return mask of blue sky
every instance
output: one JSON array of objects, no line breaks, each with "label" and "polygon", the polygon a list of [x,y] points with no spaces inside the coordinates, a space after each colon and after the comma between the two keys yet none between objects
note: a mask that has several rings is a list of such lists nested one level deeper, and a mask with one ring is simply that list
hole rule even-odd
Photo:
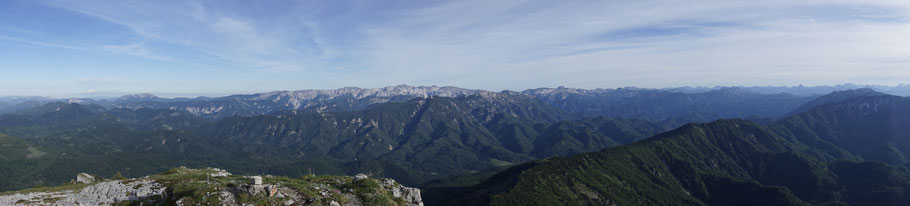
[{"label": "blue sky", "polygon": [[583,88],[704,86],[723,85],[814,85],[849,83],[894,85],[910,81],[910,1],[898,1],[733,1],[727,0],[671,1],[531,1],[509,0],[485,1],[387,1],[365,0],[335,1],[235,1],[217,0],[132,1],[0,0],[0,95],[38,95],[59,97],[114,96],[129,93],[149,92],[165,96],[190,96],[306,89],[327,89],[347,86],[374,87],[403,84],[416,85],[444,85],[493,90],[564,86]]}]

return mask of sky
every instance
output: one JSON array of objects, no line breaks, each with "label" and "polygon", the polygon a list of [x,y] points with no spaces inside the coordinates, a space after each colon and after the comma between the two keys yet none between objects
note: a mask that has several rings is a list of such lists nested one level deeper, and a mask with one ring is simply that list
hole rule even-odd
[{"label": "sky", "polygon": [[0,0],[0,96],[100,97],[136,93],[150,93],[170,97],[263,92],[281,90],[330,89],[351,86],[370,88],[404,84],[449,86],[493,90],[519,90],[542,87],[609,88],[629,86],[655,88],[689,86],[829,85],[846,83],[891,85],[910,83],[910,0],[857,1],[825,0],[812,1],[710,0],[686,1],[595,0],[533,1],[516,0],[476,1],[472,0],[434,1],[408,0],[279,1],[183,0],[140,1]]}]

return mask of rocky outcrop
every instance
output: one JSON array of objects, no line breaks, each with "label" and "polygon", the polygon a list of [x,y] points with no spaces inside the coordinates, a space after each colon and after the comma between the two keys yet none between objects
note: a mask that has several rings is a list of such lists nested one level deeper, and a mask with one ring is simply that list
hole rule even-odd
[{"label": "rocky outcrop", "polygon": [[383,178],[380,183],[381,187],[391,192],[393,197],[397,198],[401,198],[405,201],[408,206],[423,206],[422,198],[420,194],[420,189],[416,188],[405,187],[399,184],[395,181],[391,179],[387,178]]},{"label": "rocky outcrop", "polygon": [[226,177],[232,175],[232,173],[228,172],[225,170],[220,169],[216,168],[207,168],[209,169],[213,171],[213,172],[208,175],[211,177]]},{"label": "rocky outcrop", "polygon": [[84,184],[88,184],[92,183],[96,181],[96,178],[93,176],[89,174],[85,173],[79,173],[77,176],[76,182],[79,183]]},{"label": "rocky outcrop", "polygon": [[0,205],[109,205],[124,201],[143,201],[153,197],[161,197],[165,195],[165,186],[150,180],[146,180],[132,179],[134,180],[111,181],[101,182],[96,184],[88,185],[80,189],[41,192],[19,193],[9,194],[11,195],[0,196]]},{"label": "rocky outcrop", "polygon": [[[226,171],[214,168],[194,169],[181,167],[159,174],[136,179],[99,181],[93,179],[89,184],[77,183],[55,187],[30,189],[22,192],[11,192],[0,195],[0,205],[109,205],[119,203],[130,203],[134,205],[187,205],[210,204],[216,201],[218,205],[322,205],[352,206],[363,205],[394,205],[423,206],[420,190],[403,186],[394,180],[386,178],[371,178],[366,175],[360,174],[354,177],[334,176],[308,176],[297,178],[267,176],[235,176]],[[76,177],[88,177],[81,174]]]},{"label": "rocky outcrop", "polygon": [[[323,203],[339,206],[343,205],[348,206],[368,205],[362,200],[360,196],[373,196],[376,194],[356,194],[360,192],[353,189],[341,190],[328,185],[318,184],[311,185],[316,196],[302,192],[297,189],[286,186],[281,183],[273,184],[261,184],[262,177],[258,176],[251,176],[250,183],[231,188],[227,188],[223,190],[211,192],[210,196],[216,196],[221,199],[223,205],[244,205],[236,201],[240,196],[244,195],[263,196],[271,198],[276,203],[280,203],[284,205],[320,205]],[[359,174],[353,178],[353,182],[366,181],[375,181],[379,183],[380,189],[388,192],[394,198],[400,198],[404,202],[406,206],[423,206],[422,198],[419,189],[407,187],[403,186],[392,179],[387,178],[377,179],[372,179],[363,174]],[[348,200],[343,204],[331,198],[338,195],[343,196]]]}]

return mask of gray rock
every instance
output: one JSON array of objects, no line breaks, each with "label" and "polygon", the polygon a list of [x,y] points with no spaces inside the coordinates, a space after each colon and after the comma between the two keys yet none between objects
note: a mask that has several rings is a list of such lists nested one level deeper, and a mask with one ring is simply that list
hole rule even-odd
[{"label": "gray rock", "polygon": [[77,191],[37,192],[22,194],[16,194],[4,196],[0,196],[0,205],[17,205],[21,204],[36,205],[109,205],[123,201],[140,201],[155,196],[165,196],[165,186],[149,180],[129,180],[127,181],[111,181],[103,182],[83,188]]},{"label": "gray rock", "polygon": [[236,205],[237,199],[235,194],[228,191],[221,191],[221,195],[220,193],[221,198],[221,202],[225,205]]},{"label": "gray rock", "polygon": [[224,177],[232,175],[231,173],[221,169],[215,168],[208,168],[214,170],[215,172],[210,174],[211,177]]},{"label": "gray rock", "polygon": [[389,178],[383,178],[380,182],[380,186],[392,193],[393,197],[401,198],[405,201],[408,206],[423,206],[422,198],[420,194],[420,190],[416,188],[405,187],[399,184],[395,181]]},{"label": "gray rock", "polygon": [[[182,205],[195,204],[187,199],[176,199],[167,195],[165,186],[146,177],[144,178],[115,181],[98,182],[93,185],[84,185],[83,189],[51,192],[38,192],[11,194],[0,196],[0,205],[109,205],[124,201],[138,201],[139,205],[172,204]],[[249,177],[250,184],[244,184],[245,180],[236,180],[237,186],[224,187],[216,191],[209,191],[201,196],[208,197],[213,197],[220,200],[219,205],[232,206],[238,206],[242,203],[238,202],[240,195],[259,195],[267,197],[273,188],[276,192],[272,200],[278,200],[273,204],[297,205],[330,200],[337,195],[343,196],[349,200],[345,205],[363,205],[362,200],[349,188],[343,190],[319,183],[311,186],[318,192],[316,196],[310,196],[292,188],[282,186],[280,181],[273,184],[262,184],[262,177],[258,176]],[[402,186],[392,179],[371,179],[362,173],[355,177],[356,181],[377,181],[380,185],[381,189],[386,190],[396,198],[401,198],[409,206],[423,206],[419,189]],[[350,179],[336,178],[333,184],[339,184],[350,183]],[[186,180],[206,184],[212,184],[208,177],[203,176],[204,180]],[[329,205],[341,205],[340,203],[333,201]],[[164,202],[154,202],[154,200],[164,200]],[[222,170],[215,169],[217,173]]]},{"label": "gray rock", "polygon": [[405,187],[401,187],[400,190],[402,194],[402,198],[405,200],[407,205],[410,206],[423,206],[422,198],[420,194],[420,190],[416,188]]},{"label": "gray rock", "polygon": [[254,185],[261,185],[262,183],[262,177],[260,176],[252,176],[251,178],[250,176],[251,184]]},{"label": "gray rock", "polygon": [[88,184],[92,183],[96,181],[96,178],[93,176],[89,174],[85,173],[81,173],[77,174],[76,182],[79,183],[84,184]]}]

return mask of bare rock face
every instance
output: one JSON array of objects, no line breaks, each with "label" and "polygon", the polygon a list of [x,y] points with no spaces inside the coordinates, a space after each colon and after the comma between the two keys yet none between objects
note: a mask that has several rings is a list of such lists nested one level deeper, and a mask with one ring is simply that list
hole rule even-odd
[{"label": "bare rock face", "polygon": [[109,205],[123,201],[140,201],[157,196],[162,198],[165,194],[165,187],[162,185],[150,180],[146,180],[130,179],[132,180],[110,181],[102,182],[76,190],[50,191],[44,192],[21,193],[4,196],[0,196],[0,205]]},{"label": "bare rock face", "polygon": [[400,198],[404,199],[408,206],[423,206],[422,198],[420,194],[420,189],[416,188],[405,187],[399,184],[392,179],[388,178],[383,178],[380,185],[385,189],[392,192],[393,197]]},{"label": "bare rock face", "polygon": [[[373,198],[395,199],[387,205],[397,205],[402,201],[408,206],[423,206],[420,189],[405,187],[390,178],[371,178],[366,175],[360,174],[354,177],[334,176],[312,176],[297,178],[266,176],[235,176],[225,171],[213,168],[195,169],[179,167],[160,174],[133,179],[99,181],[88,175],[79,174],[80,182],[91,182],[87,184],[78,183],[46,188],[38,188],[18,193],[13,192],[0,195],[0,205],[109,205],[123,203],[137,205],[193,205],[217,203],[217,205],[261,205],[268,201],[270,205],[340,205],[351,206],[376,204]],[[193,188],[194,193],[174,193],[174,188]]]},{"label": "bare rock face", "polygon": [[69,196],[62,201],[66,203],[79,203],[93,205],[103,205],[116,203],[122,201],[140,201],[155,196],[164,196],[166,187],[150,180],[137,180],[135,181],[113,181],[103,182],[84,188],[77,193]]}]

